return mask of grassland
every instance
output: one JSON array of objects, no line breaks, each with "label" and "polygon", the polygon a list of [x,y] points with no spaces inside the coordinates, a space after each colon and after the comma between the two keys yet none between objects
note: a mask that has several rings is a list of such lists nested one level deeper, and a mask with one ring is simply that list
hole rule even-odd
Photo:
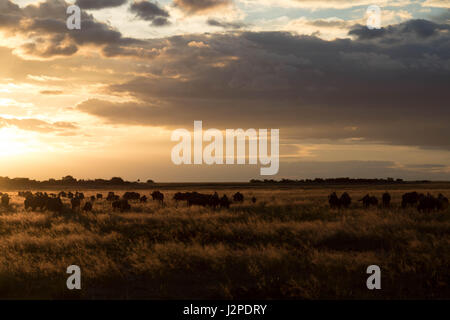
[{"label": "grassland", "polygon": [[[47,212],[24,212],[23,199],[11,192],[11,210],[0,209],[0,299],[79,299],[136,299],[320,299],[450,299],[450,211],[426,213],[418,213],[414,208],[402,210],[397,207],[404,192],[413,190],[450,196],[450,185],[427,185],[414,186],[358,186],[286,188],[278,187],[238,188],[246,197],[244,204],[232,205],[230,210],[214,210],[177,204],[171,200],[173,193],[181,190],[167,187],[162,190],[168,200],[163,207],[151,201],[147,204],[134,203],[132,211],[127,213],[113,212],[108,201],[95,202],[94,212],[57,215]],[[393,197],[394,208],[365,210],[356,200],[369,193],[379,196],[388,189]],[[354,200],[349,210],[330,210],[327,204],[327,196],[331,191],[349,192]],[[80,265],[82,272],[82,290],[74,292],[66,289],[66,268],[73,264]],[[382,290],[369,291],[366,287],[366,267],[373,264],[380,265],[382,272]],[[231,195],[237,190],[224,187],[218,193]],[[258,200],[255,205],[248,200],[254,195]],[[85,191],[86,195],[97,194],[99,190]],[[214,192],[211,188],[200,192]],[[138,191],[148,195],[151,191]]]}]

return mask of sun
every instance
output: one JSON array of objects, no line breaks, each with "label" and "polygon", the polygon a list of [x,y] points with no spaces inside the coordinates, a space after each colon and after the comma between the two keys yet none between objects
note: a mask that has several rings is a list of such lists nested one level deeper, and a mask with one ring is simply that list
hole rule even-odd
[{"label": "sun", "polygon": [[34,138],[18,129],[14,127],[4,127],[0,129],[0,158],[25,154],[34,151],[33,142]]}]

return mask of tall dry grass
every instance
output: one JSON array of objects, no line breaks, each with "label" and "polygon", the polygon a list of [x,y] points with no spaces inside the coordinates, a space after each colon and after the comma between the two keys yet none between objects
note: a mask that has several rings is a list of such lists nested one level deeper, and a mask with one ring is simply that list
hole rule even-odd
[{"label": "tall dry grass", "polygon": [[[326,202],[331,189],[285,189],[242,190],[247,199],[254,195],[259,200],[255,205],[247,201],[228,210],[214,210],[177,204],[170,200],[163,206],[151,201],[147,204],[134,203],[132,211],[127,213],[113,212],[106,201],[95,202],[93,213],[80,213],[57,215],[47,212],[24,212],[23,199],[12,194],[11,209],[0,209],[0,298],[7,299],[62,298],[167,299],[236,299],[241,298],[264,299],[332,299],[379,298],[383,299],[450,298],[450,212],[419,213],[413,209],[362,209],[361,204],[353,201],[351,209],[339,211],[329,209]],[[66,267],[73,264],[80,265],[82,272],[82,290],[73,292],[66,289]],[[366,267],[373,264],[380,265],[382,272],[382,290],[371,291],[366,288]],[[347,188],[354,201],[358,199],[368,192],[380,196],[384,190],[369,190],[361,188]],[[398,206],[403,190],[392,190],[394,204]],[[164,191],[167,199],[171,198],[175,190]],[[449,190],[432,190],[436,195],[439,191],[449,196]],[[221,190],[220,193],[232,194],[235,190]]]}]

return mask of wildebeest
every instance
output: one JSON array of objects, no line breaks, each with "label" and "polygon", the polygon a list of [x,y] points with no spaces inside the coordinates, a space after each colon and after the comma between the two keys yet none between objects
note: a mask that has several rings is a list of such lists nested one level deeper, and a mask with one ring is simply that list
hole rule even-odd
[{"label": "wildebeest", "polygon": [[378,204],[378,200],[375,196],[371,196],[368,194],[358,201],[362,201],[365,208],[369,208],[371,206],[377,206]]},{"label": "wildebeest", "polygon": [[336,193],[337,192],[334,192],[328,196],[328,200],[330,207],[330,208],[334,209],[335,208],[340,208],[342,207],[347,208],[350,206],[351,202],[351,198],[347,192],[344,192],[339,199]]},{"label": "wildebeest", "polygon": [[251,199],[252,203],[255,204],[257,200],[256,197],[253,196]]},{"label": "wildebeest", "polygon": [[67,193],[63,191],[61,191],[60,193],[59,191],[58,197],[67,197]]},{"label": "wildebeest", "polygon": [[408,206],[414,206],[419,202],[419,198],[422,196],[425,196],[422,194],[420,195],[416,192],[408,192],[410,193],[405,193],[402,197],[402,208],[406,208]]},{"label": "wildebeest", "polygon": [[224,195],[220,200],[220,207],[223,208],[229,209],[231,203],[226,195]]},{"label": "wildebeest", "polygon": [[383,207],[387,208],[390,207],[391,196],[388,192],[384,192],[386,193],[383,193],[382,197],[382,201]]},{"label": "wildebeest", "polygon": [[81,199],[77,197],[75,197],[71,199],[72,210],[76,211],[75,210],[80,208],[81,204]]},{"label": "wildebeest", "polygon": [[116,196],[114,192],[109,192],[107,198],[106,197],[107,201],[118,201],[120,198],[121,197],[117,195]]},{"label": "wildebeest", "polygon": [[55,197],[57,198],[52,197],[47,199],[46,208],[48,210],[52,212],[57,212],[61,213],[64,207],[63,203],[60,197]]},{"label": "wildebeest", "polygon": [[129,211],[131,209],[131,205],[129,204],[127,199],[121,199],[119,200],[113,201],[112,204],[113,209],[117,209],[121,212]]},{"label": "wildebeest", "polygon": [[91,202],[95,202],[96,198],[93,194],[90,198]]},{"label": "wildebeest", "polygon": [[54,212],[62,212],[64,206],[62,201],[60,197],[55,197],[57,198],[50,197],[45,193],[38,192],[33,195],[32,193],[27,196],[24,202],[25,211],[31,208],[34,212],[38,207],[42,211],[46,210]]},{"label": "wildebeest", "polygon": [[83,200],[85,197],[84,193],[76,192],[75,197],[81,200]]},{"label": "wildebeest", "polygon": [[67,198],[72,199],[74,198],[74,194],[72,192],[68,192],[67,194]]},{"label": "wildebeest", "polygon": [[164,194],[163,194],[159,191],[153,191],[151,195],[153,200],[157,200],[161,202],[162,204],[164,200]]},{"label": "wildebeest", "polygon": [[446,210],[449,206],[449,202],[448,198],[441,194],[439,194],[438,197],[438,210]]},{"label": "wildebeest", "polygon": [[418,203],[419,201],[417,208],[418,211],[423,212],[428,212],[432,211],[437,210],[439,206],[438,203],[438,199],[428,193],[427,195],[420,194]]},{"label": "wildebeest", "polygon": [[2,194],[1,199],[1,205],[4,207],[8,207],[9,205],[10,199],[9,195],[5,193],[6,194]]},{"label": "wildebeest", "polygon": [[337,192],[334,192],[328,196],[328,200],[329,204],[332,209],[341,207],[340,206],[340,202],[338,197],[336,193]]},{"label": "wildebeest", "polygon": [[343,208],[348,208],[350,206],[351,202],[351,198],[347,192],[344,192],[341,196],[339,200],[340,204],[340,206],[345,207]]},{"label": "wildebeest", "polygon": [[96,196],[97,200],[99,200],[103,199],[103,195],[101,194],[97,194]]},{"label": "wildebeest", "polygon": [[130,200],[139,200],[141,197],[139,193],[135,192],[126,192],[122,197],[123,199]]},{"label": "wildebeest", "polygon": [[146,198],[148,197],[144,195],[140,198],[140,202],[142,203],[146,203],[148,198]]},{"label": "wildebeest", "polygon": [[91,202],[86,202],[83,208],[83,211],[88,212],[92,211],[92,209],[93,207]]},{"label": "wildebeest", "polygon": [[243,194],[239,193],[241,192],[236,192],[233,196],[233,201],[236,202],[241,202],[241,204],[244,200],[244,198]]}]

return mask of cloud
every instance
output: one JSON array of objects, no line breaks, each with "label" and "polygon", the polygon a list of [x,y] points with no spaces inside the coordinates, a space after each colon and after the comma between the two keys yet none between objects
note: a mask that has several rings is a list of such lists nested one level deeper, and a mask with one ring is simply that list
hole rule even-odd
[{"label": "cloud", "polygon": [[190,15],[195,14],[203,14],[215,10],[222,9],[231,5],[233,0],[174,0],[174,5],[182,9],[185,13]]},{"label": "cloud", "polygon": [[134,1],[130,7],[130,11],[136,14],[136,16],[143,20],[151,21],[153,26],[164,26],[170,24],[168,19],[169,15],[168,11],[165,10],[159,7],[157,3],[146,1]]},{"label": "cloud", "polygon": [[[121,52],[125,51],[130,56],[134,51],[140,56],[144,56],[145,46],[143,41],[131,38],[123,37],[121,33],[105,23],[98,22],[93,16],[83,11],[81,19],[82,30],[68,30],[66,26],[66,11],[67,5],[65,1],[61,0],[48,0],[34,5],[30,5],[20,8],[8,0],[2,0],[0,9],[5,9],[1,12],[6,18],[7,24],[0,23],[0,31],[4,31],[14,35],[20,34],[27,40],[19,49],[26,55],[47,58],[51,58],[55,56],[71,56],[78,52],[81,46],[97,47],[101,50],[108,46],[109,56],[113,56],[114,52]],[[113,47],[117,47],[114,51]],[[148,50],[152,51],[152,47]]]},{"label": "cloud", "polygon": [[29,131],[33,131],[43,133],[55,133],[59,134],[64,133],[68,133],[79,128],[75,123],[67,122],[56,122],[52,123],[38,119],[30,118],[21,119],[15,118],[6,118],[0,117],[0,128],[13,126],[19,129]]},{"label": "cloud", "polygon": [[246,26],[247,25],[241,22],[230,22],[222,21],[215,19],[211,18],[207,20],[207,24],[211,26],[219,27],[227,29],[238,29],[242,28]]},{"label": "cloud", "polygon": [[44,90],[39,92],[41,93],[39,94],[48,95],[59,95],[63,94],[63,91],[59,90]]},{"label": "cloud", "polygon": [[369,30],[357,25],[351,33],[356,38],[327,41],[311,36],[304,36],[283,32],[250,32],[178,36],[165,39],[164,46],[151,64],[143,66],[142,72],[148,75],[108,86],[107,91],[112,95],[132,97],[133,102],[117,103],[99,100],[89,100],[79,106],[79,110],[101,118],[110,123],[191,128],[193,120],[203,120],[207,127],[230,128],[246,127],[261,128],[283,128],[283,134],[298,139],[348,139],[362,143],[380,143],[450,149],[449,134],[450,111],[448,107],[450,80],[450,34],[446,31],[449,26],[415,20],[388,27],[383,31]]},{"label": "cloud", "polygon": [[448,0],[425,0],[421,5],[425,7],[431,7],[446,8],[450,8],[450,1]]},{"label": "cloud", "polygon": [[93,10],[107,8],[117,7],[122,5],[126,3],[128,0],[77,0],[75,4],[81,8],[82,9]]}]

